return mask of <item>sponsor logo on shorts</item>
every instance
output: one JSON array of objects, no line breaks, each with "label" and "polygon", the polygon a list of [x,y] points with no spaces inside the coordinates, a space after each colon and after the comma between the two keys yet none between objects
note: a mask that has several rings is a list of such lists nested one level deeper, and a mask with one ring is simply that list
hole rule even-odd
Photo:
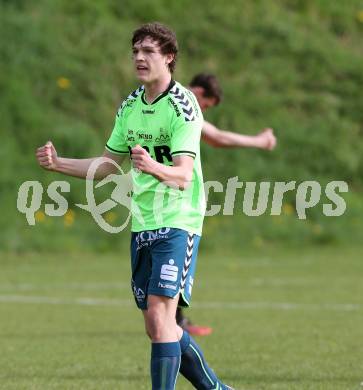
[{"label": "sponsor logo on shorts", "polygon": [[142,247],[147,246],[157,239],[164,239],[168,238],[168,234],[170,230],[170,228],[159,228],[161,229],[150,231],[145,231],[137,233],[136,238],[137,245],[137,250],[141,249]]},{"label": "sponsor logo on shorts", "polygon": [[178,267],[174,265],[174,261],[175,260],[171,259],[169,260],[169,264],[163,264],[161,268],[160,279],[165,280],[171,281],[173,282],[177,281],[178,275]]},{"label": "sponsor logo on shorts", "polygon": [[160,281],[158,284],[159,289],[160,288],[169,289],[175,290],[178,288],[174,285],[166,284],[162,284]]},{"label": "sponsor logo on shorts", "polygon": [[144,291],[140,288],[139,288],[135,285],[134,281],[132,281],[132,285],[133,293],[137,301],[140,303],[144,301],[146,296]]}]

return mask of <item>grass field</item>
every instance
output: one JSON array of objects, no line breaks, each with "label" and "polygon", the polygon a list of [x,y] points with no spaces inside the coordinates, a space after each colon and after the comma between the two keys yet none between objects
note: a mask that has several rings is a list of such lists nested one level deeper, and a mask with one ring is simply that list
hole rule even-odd
[{"label": "grass field", "polygon": [[[312,248],[290,249],[262,249],[258,251],[247,250],[239,255],[200,255],[192,307],[189,314],[195,322],[211,325],[215,330],[211,336],[199,339],[211,365],[227,383],[239,389],[359,390],[363,379],[363,275],[362,249],[358,248]],[[149,343],[144,335],[140,312],[135,309],[129,287],[129,264],[127,255],[98,255],[85,253],[58,255],[1,255],[0,268],[0,389],[98,389],[149,389]],[[192,389],[183,378],[178,378],[177,389]]]}]

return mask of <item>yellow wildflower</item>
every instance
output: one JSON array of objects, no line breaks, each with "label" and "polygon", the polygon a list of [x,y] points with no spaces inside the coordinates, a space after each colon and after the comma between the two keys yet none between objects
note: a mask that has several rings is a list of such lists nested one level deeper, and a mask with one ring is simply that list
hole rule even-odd
[{"label": "yellow wildflower", "polygon": [[356,19],[357,17],[358,22],[363,23],[363,10],[359,10],[361,11],[357,12]]},{"label": "yellow wildflower", "polygon": [[117,214],[114,212],[110,211],[105,214],[105,218],[106,222],[110,223],[109,224],[113,223],[116,219],[117,218]]},{"label": "yellow wildflower", "polygon": [[73,225],[75,216],[75,212],[72,210],[70,209],[65,213],[64,218],[64,225],[67,227],[69,227]]},{"label": "yellow wildflower", "polygon": [[312,230],[314,234],[318,235],[322,233],[323,229],[323,227],[319,224],[315,224],[312,226]]},{"label": "yellow wildflower", "polygon": [[66,89],[70,88],[71,84],[71,82],[68,78],[62,77],[60,77],[59,79],[58,77],[57,84],[60,89]]},{"label": "yellow wildflower", "polygon": [[288,203],[283,205],[282,210],[284,215],[290,215],[294,214],[295,210],[295,208],[290,204]]},{"label": "yellow wildflower", "polygon": [[46,216],[44,212],[40,210],[38,210],[35,214],[35,218],[36,222],[44,222]]}]

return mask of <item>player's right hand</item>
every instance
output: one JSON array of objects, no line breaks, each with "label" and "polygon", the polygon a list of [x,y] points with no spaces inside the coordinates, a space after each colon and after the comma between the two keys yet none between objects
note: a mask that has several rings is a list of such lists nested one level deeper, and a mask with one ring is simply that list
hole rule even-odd
[{"label": "player's right hand", "polygon": [[276,145],[277,141],[272,128],[265,128],[257,135],[261,140],[261,148],[263,149],[270,150],[270,151],[274,149]]},{"label": "player's right hand", "polygon": [[48,170],[55,170],[57,166],[58,159],[56,150],[53,145],[51,141],[48,141],[45,145],[38,148],[36,152],[36,157],[40,166]]}]

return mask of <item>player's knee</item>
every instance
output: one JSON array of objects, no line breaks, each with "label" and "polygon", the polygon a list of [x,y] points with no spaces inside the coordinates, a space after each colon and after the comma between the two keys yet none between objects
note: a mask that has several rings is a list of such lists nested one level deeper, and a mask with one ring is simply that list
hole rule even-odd
[{"label": "player's knee", "polygon": [[161,312],[156,309],[152,308],[148,309],[146,324],[145,322],[146,331],[147,335],[153,340],[158,340],[162,338],[167,328],[167,321],[165,317]]},{"label": "player's knee", "polygon": [[146,335],[150,338],[148,339],[152,339],[152,335],[148,328],[148,326],[149,325],[145,324],[145,331]]},{"label": "player's knee", "polygon": [[148,321],[147,325],[146,330],[147,335],[153,340],[158,340],[162,337],[164,333],[165,327],[161,320],[157,318],[153,318]]}]

